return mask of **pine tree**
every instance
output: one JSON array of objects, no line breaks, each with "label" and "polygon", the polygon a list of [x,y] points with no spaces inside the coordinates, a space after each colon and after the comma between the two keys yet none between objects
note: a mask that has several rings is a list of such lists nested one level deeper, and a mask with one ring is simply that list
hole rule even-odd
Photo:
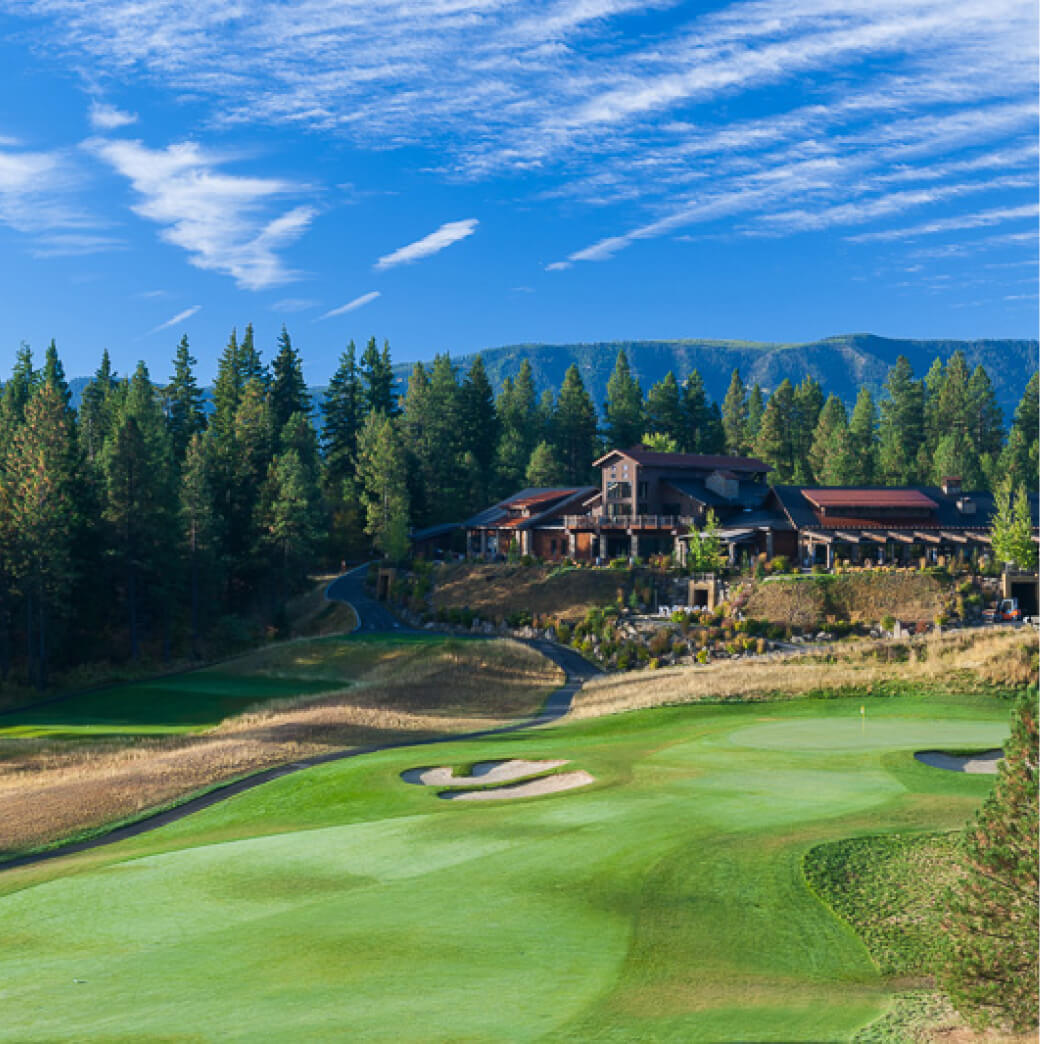
[{"label": "pine tree", "polygon": [[325,401],[322,441],[326,459],[326,484],[329,489],[340,489],[343,480],[354,475],[356,464],[357,439],[363,419],[363,391],[356,363],[355,343],[351,340],[340,357],[337,369],[331,378]]},{"label": "pine tree", "polygon": [[748,396],[748,413],[747,426],[749,447],[754,445],[759,433],[765,406],[763,393],[759,383],[755,382]]},{"label": "pine tree", "polygon": [[867,387],[860,387],[848,428],[850,463],[848,483],[852,485],[870,485],[878,482],[878,460],[876,426],[877,419],[873,398]]},{"label": "pine tree", "polygon": [[6,444],[23,421],[26,406],[42,380],[40,372],[34,368],[31,347],[23,341],[19,348],[11,377],[3,388],[3,394],[0,400],[0,444]]},{"label": "pine tree", "polygon": [[547,442],[543,441],[532,452],[525,474],[526,486],[536,488],[554,488],[562,486],[566,479],[562,468],[555,456],[552,448]]},{"label": "pine tree", "polygon": [[203,396],[195,378],[193,368],[198,361],[191,355],[187,335],[183,335],[178,345],[174,361],[174,373],[166,390],[167,412],[167,425],[174,459],[178,464],[183,460],[192,437],[206,428],[206,417],[203,405]]},{"label": "pine tree", "polygon": [[213,510],[212,465],[209,451],[212,444],[197,430],[192,436],[187,448],[181,472],[179,507],[182,541],[188,564],[190,591],[191,646],[193,658],[201,658],[200,644],[203,626],[204,606],[215,601],[215,572],[217,568],[217,526]]},{"label": "pine tree", "polygon": [[270,398],[258,380],[252,380],[245,387],[234,419],[233,436],[234,454],[230,461],[231,467],[229,495],[226,504],[225,549],[228,555],[231,578],[241,585],[249,585],[263,573],[263,566],[256,556],[259,543],[256,509],[265,480],[276,452],[279,432],[275,430]]},{"label": "pine tree", "polygon": [[271,376],[263,362],[259,350],[255,347],[253,326],[250,322],[245,328],[243,338],[238,348],[236,367],[243,389],[250,380],[257,380],[266,390],[270,383]]},{"label": "pine tree", "polygon": [[368,341],[360,363],[360,373],[365,386],[366,412],[380,412],[389,417],[395,416],[397,412],[396,396],[394,392],[394,376],[390,356],[389,343],[385,342],[381,353],[378,348],[374,337]]},{"label": "pine tree", "polygon": [[674,374],[670,370],[662,380],[651,387],[647,395],[646,412],[647,431],[669,437],[679,447],[686,435],[680,390]]},{"label": "pine tree", "polygon": [[66,378],[63,366],[59,357],[54,339],[51,339],[45,354],[45,360],[42,375],[42,383],[51,386],[57,391],[66,410],[71,409],[71,393]]},{"label": "pine tree", "polygon": [[618,352],[614,369],[607,383],[607,400],[605,404],[606,432],[607,443],[613,448],[624,449],[638,445],[644,430],[644,413],[641,389],[637,381],[632,377],[626,354],[623,349]]},{"label": "pine tree", "polygon": [[431,504],[436,494],[436,470],[433,447],[436,436],[430,410],[430,377],[422,361],[414,363],[408,382],[399,424],[406,461],[407,483],[411,516],[416,526],[422,528],[427,525],[431,514]]},{"label": "pine tree", "polygon": [[299,354],[292,345],[287,329],[283,324],[278,340],[278,351],[272,365],[272,377],[269,393],[272,426],[274,431],[280,432],[294,413],[310,414],[311,401],[302,372],[302,364]]},{"label": "pine tree", "polygon": [[567,483],[582,484],[589,480],[592,463],[598,452],[597,421],[595,407],[585,388],[577,366],[573,364],[567,370],[554,410],[551,423],[552,441],[554,452],[561,464]]},{"label": "pine tree", "polygon": [[102,451],[102,465],[106,489],[104,517],[110,528],[113,548],[124,572],[131,658],[139,656],[139,616],[142,603],[161,610],[173,580],[169,548],[175,541],[175,492],[172,481],[172,456],[156,393],[144,364],[140,362],[127,389],[120,411]]},{"label": "pine tree", "polygon": [[999,468],[1002,474],[1011,476],[1015,485],[1023,483],[1029,486],[1035,486],[1037,474],[1040,470],[1039,450],[1040,442],[1040,373],[1034,371],[1027,384],[1021,400],[1016,410],[1006,446],[1001,454]]},{"label": "pine tree", "polygon": [[749,449],[748,432],[748,407],[746,390],[738,369],[734,369],[728,389],[722,405],[722,420],[725,436],[725,451],[733,455],[744,455]]},{"label": "pine tree", "polygon": [[989,377],[984,368],[979,364],[971,374],[967,388],[968,410],[970,425],[970,436],[979,456],[995,460],[999,457],[1004,439],[1003,416]]},{"label": "pine tree", "polygon": [[365,530],[372,539],[374,547],[390,560],[400,560],[407,552],[408,528],[408,498],[404,452],[394,420],[381,413],[373,413],[367,417],[359,439],[358,472],[366,514]]},{"label": "pine tree", "polygon": [[768,399],[755,449],[755,456],[774,468],[769,477],[770,483],[789,483],[795,476],[795,464],[791,436],[794,407],[794,389],[789,379],[785,379]]},{"label": "pine tree", "polygon": [[1038,723],[1036,686],[1020,695],[1012,716],[1012,726],[993,790],[967,834],[959,879],[947,894],[946,930],[952,950],[940,982],[958,1010],[971,1022],[984,1026],[992,1023],[1023,1033],[1036,1029],[1038,1018],[1038,887],[1037,858],[1038,842]]},{"label": "pine tree", "polygon": [[507,377],[495,407],[502,427],[496,457],[496,493],[500,498],[523,485],[526,467],[540,435],[540,421],[532,370],[529,361],[524,359],[515,380]]},{"label": "pine tree", "polygon": [[820,414],[809,455],[809,461],[816,484],[827,486],[850,484],[850,473],[852,469],[847,414],[844,405],[838,397],[832,394],[828,398]]},{"label": "pine tree", "polygon": [[214,410],[210,424],[218,439],[226,441],[231,438],[234,425],[234,420],[245,384],[240,367],[240,353],[237,338],[237,332],[233,328],[228,342],[219,360],[213,394]]},{"label": "pine tree", "polygon": [[719,404],[715,402],[711,402],[708,408],[707,415],[698,452],[709,455],[716,455],[726,453],[726,439],[723,419]]},{"label": "pine tree", "polygon": [[889,372],[885,386],[887,397],[882,400],[879,434],[879,480],[886,485],[905,485],[917,483],[922,477],[918,467],[918,453],[925,440],[924,425],[924,390],[921,384],[913,379],[913,372],[908,359],[901,355]]},{"label": "pine tree", "polygon": [[706,453],[715,452],[714,448],[710,450],[706,448],[707,440],[706,430],[709,424],[709,405],[702,377],[696,369],[691,372],[684,385],[683,393],[684,433],[679,445],[684,451],[692,453]]},{"label": "pine tree", "polygon": [[463,454],[472,454],[475,463],[474,480],[467,501],[470,505],[486,503],[493,485],[493,467],[500,434],[499,420],[496,412],[493,391],[481,357],[477,354],[462,384],[459,395],[460,421],[459,435]]},{"label": "pine tree", "polygon": [[36,662],[36,683],[41,689],[46,685],[53,618],[64,614],[75,575],[74,548],[80,523],[78,456],[72,416],[56,382],[48,381],[34,392],[25,408],[24,421],[17,429],[5,455],[3,483],[6,488],[7,524],[5,555],[13,577],[24,593],[27,610],[27,662]]},{"label": "pine tree", "polygon": [[811,375],[806,375],[795,389],[792,414],[791,449],[795,470],[801,473],[804,477],[803,481],[807,482],[811,473],[808,458],[814,434],[824,402],[824,397],[821,386]]},{"label": "pine tree", "polygon": [[922,382],[923,404],[924,441],[921,445],[919,455],[922,475],[929,474],[928,459],[933,454],[944,431],[944,426],[940,410],[939,401],[945,381],[945,370],[941,359],[936,356]]},{"label": "pine tree", "polygon": [[111,366],[109,353],[106,348],[103,352],[101,363],[92,380],[84,389],[79,410],[79,432],[83,450],[88,461],[92,463],[99,457],[103,444],[111,428],[112,420],[112,395],[117,383],[117,377]]}]

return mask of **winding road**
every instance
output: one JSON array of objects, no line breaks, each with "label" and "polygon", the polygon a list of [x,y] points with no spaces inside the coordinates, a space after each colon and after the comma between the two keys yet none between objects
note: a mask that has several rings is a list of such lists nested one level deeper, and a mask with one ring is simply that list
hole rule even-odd
[{"label": "winding road", "polygon": [[[571,650],[540,639],[530,639],[523,642],[536,649],[562,669],[566,676],[564,684],[550,694],[537,715],[511,724],[463,734],[450,734],[424,740],[356,747],[314,756],[262,771],[216,788],[167,810],[150,815],[91,839],[0,862],[0,871],[30,865],[108,845],[152,831],[271,781],[321,764],[357,757],[383,750],[469,740],[514,732],[555,722],[568,712],[574,697],[586,680],[601,673],[599,669]],[[421,633],[400,623],[386,608],[366,594],[364,580],[368,566],[364,565],[337,578],[329,584],[325,594],[329,600],[347,603],[353,608],[358,621],[354,633]]]}]

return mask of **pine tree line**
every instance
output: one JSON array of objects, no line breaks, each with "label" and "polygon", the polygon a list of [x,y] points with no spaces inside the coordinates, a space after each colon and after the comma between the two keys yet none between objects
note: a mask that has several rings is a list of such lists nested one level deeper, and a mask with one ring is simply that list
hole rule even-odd
[{"label": "pine tree line", "polygon": [[316,429],[300,356],[283,326],[271,365],[265,364],[248,325],[240,341],[234,330],[219,360],[211,413],[206,411],[187,337],[178,343],[168,383],[156,384],[142,363],[129,378],[117,375],[106,350],[76,412],[54,342],[37,370],[31,350],[23,345],[0,395],[0,677],[16,671],[45,686],[50,668],[90,660],[99,648],[124,657],[202,649],[205,638],[247,613],[278,625],[287,598],[314,566],[361,558],[373,550],[397,558],[405,553],[409,530],[456,521],[524,486],[564,486],[590,482],[592,461],[606,448],[643,444],[663,450],[757,456],[773,466],[773,481],[830,484],[913,484],[959,475],[967,488],[1034,486],[1037,472],[1037,375],[1031,378],[1006,438],[990,381],[981,367],[970,373],[960,352],[918,381],[904,357],[892,367],[880,406],[864,388],[850,417],[843,404],[808,377],[795,387],[786,380],[768,396],[734,372],[722,404],[711,401],[696,370],[681,382],[671,373],[643,393],[621,351],[609,384],[603,423],[575,365],[557,389],[538,396],[528,362],[495,395],[479,355],[463,375],[446,353],[414,366],[404,396],[397,395],[389,345],[347,346],[328,387],[320,432]]}]

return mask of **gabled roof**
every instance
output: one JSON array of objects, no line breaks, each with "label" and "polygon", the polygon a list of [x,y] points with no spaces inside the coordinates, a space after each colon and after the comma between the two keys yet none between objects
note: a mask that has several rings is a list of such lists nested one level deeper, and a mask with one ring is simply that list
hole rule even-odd
[{"label": "gabled roof", "polygon": [[593,462],[593,467],[599,467],[614,457],[624,456],[641,465],[657,467],[681,469],[696,469],[708,471],[725,470],[758,473],[765,473],[771,470],[771,466],[755,458],[727,456],[654,452],[638,446],[624,450],[612,450]]},{"label": "gabled roof", "polygon": [[[463,523],[466,528],[498,528],[508,526],[512,528],[530,526],[545,516],[573,502],[579,502],[597,492],[596,486],[557,488],[526,488],[483,510]],[[534,513],[528,518],[509,520],[509,510],[531,506],[543,506],[542,510]]]},{"label": "gabled roof", "polygon": [[708,507],[757,507],[763,503],[770,487],[758,482],[744,482],[739,484],[736,496],[732,498],[727,498],[708,487],[702,478],[670,479],[663,479],[663,484],[696,500]]}]

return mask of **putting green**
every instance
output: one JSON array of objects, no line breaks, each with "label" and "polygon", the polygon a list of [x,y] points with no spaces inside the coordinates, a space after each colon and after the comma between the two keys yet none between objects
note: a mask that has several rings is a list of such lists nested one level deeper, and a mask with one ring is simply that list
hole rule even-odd
[{"label": "putting green", "polygon": [[[0,1040],[568,1040],[841,1041],[885,1012],[892,993],[856,936],[807,890],[801,872],[801,855],[817,842],[887,829],[952,828],[964,824],[993,780],[916,771],[907,748],[925,745],[992,745],[1006,738],[1007,706],[991,697],[905,698],[868,701],[867,733],[855,743],[843,733],[849,720],[859,730],[858,700],[663,709],[443,746],[436,760],[455,765],[500,758],[565,758],[598,778],[590,788],[514,802],[469,805],[440,801],[426,788],[406,785],[398,774],[417,763],[415,749],[383,752],[289,776],[132,841],[51,863],[0,874],[0,910],[5,944],[0,953]],[[821,737],[837,728],[840,744],[821,746]]]}]

